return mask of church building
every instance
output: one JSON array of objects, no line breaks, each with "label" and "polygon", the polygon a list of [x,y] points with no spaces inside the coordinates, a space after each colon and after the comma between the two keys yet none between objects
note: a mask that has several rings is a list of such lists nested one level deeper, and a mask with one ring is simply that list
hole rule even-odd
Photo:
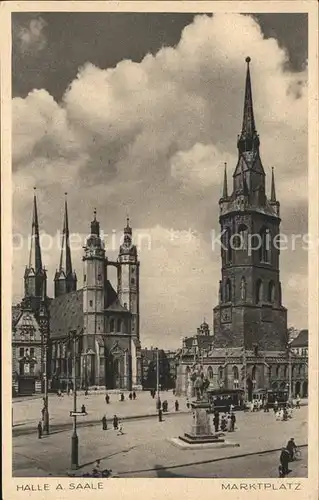
[{"label": "church building", "polygon": [[[102,387],[108,389],[139,389],[141,385],[141,350],[139,334],[139,263],[137,249],[132,240],[132,229],[127,219],[117,261],[108,260],[100,233],[100,227],[95,211],[89,234],[83,250],[83,287],[77,290],[77,277],[72,265],[67,201],[66,200],[60,261],[54,279],[54,298],[47,297],[47,274],[42,262],[36,195],[34,195],[32,234],[29,264],[26,268],[24,277],[25,289],[22,303],[13,307],[12,322],[13,394],[28,394],[43,391],[45,373],[49,378],[49,388],[54,389],[65,389],[72,386],[74,366],[77,386],[81,388]],[[111,265],[117,269],[117,286],[115,291],[108,277],[108,271]]]},{"label": "church building", "polygon": [[282,302],[282,294],[279,265],[280,204],[276,196],[274,173],[272,169],[270,197],[266,195],[265,173],[260,154],[260,140],[256,130],[254,115],[250,71],[250,57],[246,59],[247,66],[242,129],[237,141],[238,158],[234,173],[231,193],[228,192],[227,170],[225,165],[223,190],[219,204],[220,214],[219,219],[222,243],[221,248],[221,279],[219,283],[219,300],[213,311],[213,335],[207,338],[206,346],[201,351],[195,341],[196,336],[184,340],[183,347],[179,355],[177,391],[186,394],[189,383],[190,366],[195,360],[202,364],[213,388],[243,389],[250,400],[254,391],[259,389],[288,390],[289,369],[294,375],[291,384],[292,394],[297,386],[299,395],[302,387],[307,391],[307,364],[304,356],[295,355],[288,346],[287,311]]}]

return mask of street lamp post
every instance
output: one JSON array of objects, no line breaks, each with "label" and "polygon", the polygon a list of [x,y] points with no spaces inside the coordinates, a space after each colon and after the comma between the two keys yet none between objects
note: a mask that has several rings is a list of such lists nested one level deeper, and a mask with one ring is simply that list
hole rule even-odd
[{"label": "street lamp post", "polygon": [[246,353],[245,348],[243,352],[243,356],[244,374],[243,386],[244,392],[244,400],[246,401],[247,383],[247,366],[246,357]]},{"label": "street lamp post", "polygon": [[157,406],[159,417],[160,419],[160,410],[161,410],[160,406],[160,402],[159,385],[159,351],[157,347],[156,350],[156,382],[157,400]]},{"label": "street lamp post", "polygon": [[45,394],[44,399],[44,418],[43,429],[46,434],[49,435],[49,418],[48,397],[48,346],[47,341],[45,345],[44,364],[44,390]]},{"label": "street lamp post", "polygon": [[76,332],[71,330],[70,335],[73,341],[73,413],[74,411],[73,420],[73,431],[71,441],[71,469],[78,469],[78,447],[77,424],[76,416],[77,406],[77,401],[76,378]]},{"label": "street lamp post", "polygon": [[291,354],[290,344],[288,342],[288,374],[289,380],[288,385],[289,383],[288,392],[288,401],[291,401],[292,395],[292,377]]}]

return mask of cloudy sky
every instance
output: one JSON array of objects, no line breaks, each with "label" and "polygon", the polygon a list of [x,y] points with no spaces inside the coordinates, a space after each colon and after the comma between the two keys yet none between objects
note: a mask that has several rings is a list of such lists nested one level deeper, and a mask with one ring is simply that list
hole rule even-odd
[{"label": "cloudy sky", "polygon": [[[28,259],[27,239],[30,232],[33,186],[37,186],[40,227],[45,234],[43,260],[48,270],[49,292],[53,291],[52,280],[59,258],[58,233],[61,229],[64,192],[68,192],[70,230],[85,238],[95,206],[104,233],[109,257],[115,258],[127,212],[140,245],[141,277],[141,339],[144,346],[159,345],[165,348],[180,346],[180,337],[193,334],[204,317],[212,323],[212,307],[216,305],[220,275],[220,253],[218,245],[212,248],[212,231],[218,231],[218,200],[220,196],[224,161],[228,163],[230,185],[237,158],[236,139],[241,127],[245,73],[245,56],[250,55],[255,117],[261,143],[261,153],[269,187],[271,167],[275,167],[278,197],[281,203],[282,231],[289,238],[288,249],[281,252],[281,278],[283,285],[283,301],[288,310],[289,325],[299,328],[307,327],[307,252],[299,239],[292,245],[293,234],[306,234],[307,227],[307,16],[300,14],[261,14],[255,15],[131,14],[15,13],[12,19],[13,53],[13,73],[12,77],[14,216],[14,301],[19,300],[23,292],[23,271]],[[73,263],[82,287],[82,241],[73,248]]]}]

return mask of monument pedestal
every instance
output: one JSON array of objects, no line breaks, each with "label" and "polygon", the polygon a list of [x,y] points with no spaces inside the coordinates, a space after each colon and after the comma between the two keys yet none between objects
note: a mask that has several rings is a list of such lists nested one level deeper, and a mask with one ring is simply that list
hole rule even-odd
[{"label": "monument pedestal", "polygon": [[209,412],[211,408],[209,403],[205,401],[198,401],[191,403],[192,411],[193,409],[191,429],[190,433],[185,433],[184,436],[179,436],[179,439],[189,444],[206,444],[211,443],[224,442],[225,440],[218,435],[215,435],[212,431],[211,427],[210,422]]}]

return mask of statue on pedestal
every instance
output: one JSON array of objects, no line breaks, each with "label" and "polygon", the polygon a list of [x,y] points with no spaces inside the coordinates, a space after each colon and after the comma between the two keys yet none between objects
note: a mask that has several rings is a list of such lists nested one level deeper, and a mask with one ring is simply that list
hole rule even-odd
[{"label": "statue on pedestal", "polygon": [[206,376],[205,378],[202,366],[196,363],[192,366],[190,378],[193,383],[194,389],[195,387],[195,392],[197,401],[207,400],[207,387],[208,389],[210,383]]}]

